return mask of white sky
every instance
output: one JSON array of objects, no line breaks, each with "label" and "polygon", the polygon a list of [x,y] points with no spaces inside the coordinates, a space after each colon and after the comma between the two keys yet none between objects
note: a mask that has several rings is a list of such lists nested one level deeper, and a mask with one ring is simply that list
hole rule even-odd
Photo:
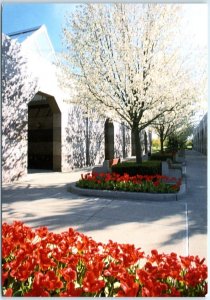
[{"label": "white sky", "polygon": [[185,4],[186,16],[187,21],[188,19],[188,23],[186,20],[186,26],[185,30],[189,31],[195,38],[201,47],[203,46],[207,46],[208,44],[208,4]]}]

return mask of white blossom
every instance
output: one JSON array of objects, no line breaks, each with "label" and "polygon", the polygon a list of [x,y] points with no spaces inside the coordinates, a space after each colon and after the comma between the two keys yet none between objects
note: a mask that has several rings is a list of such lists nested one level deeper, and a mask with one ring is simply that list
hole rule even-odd
[{"label": "white blossom", "polygon": [[[192,100],[191,95],[195,99],[195,90],[192,77],[193,71],[185,62],[178,40],[180,33],[179,23],[181,19],[181,5],[169,4],[141,4],[114,3],[110,4],[88,4],[80,6],[74,15],[68,17],[63,32],[66,49],[61,64],[64,85],[73,80],[78,91],[74,99],[69,99],[83,105],[88,100],[88,106],[93,108],[102,115],[111,117],[116,120],[122,120],[134,131],[137,137],[141,131],[165,113],[173,111],[182,102],[187,103]],[[136,137],[136,143],[140,140]],[[140,145],[136,145],[138,151]]]}]

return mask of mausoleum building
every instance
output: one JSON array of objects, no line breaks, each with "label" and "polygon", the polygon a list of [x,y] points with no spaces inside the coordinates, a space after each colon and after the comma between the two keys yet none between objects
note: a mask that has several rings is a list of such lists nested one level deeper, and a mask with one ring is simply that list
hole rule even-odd
[{"label": "mausoleum building", "polygon": [[[132,155],[132,144],[130,130],[124,125],[108,119],[99,118],[97,114],[85,112],[78,106],[65,102],[67,96],[59,85],[58,70],[56,66],[57,59],[45,25],[2,36],[2,178],[3,182],[10,182],[26,175],[29,169],[46,169],[54,171],[65,172],[88,165],[102,164],[105,159],[116,157],[124,158]],[[143,154],[151,150],[151,135],[145,131],[142,135]],[[72,87],[72,95],[77,91]]]}]

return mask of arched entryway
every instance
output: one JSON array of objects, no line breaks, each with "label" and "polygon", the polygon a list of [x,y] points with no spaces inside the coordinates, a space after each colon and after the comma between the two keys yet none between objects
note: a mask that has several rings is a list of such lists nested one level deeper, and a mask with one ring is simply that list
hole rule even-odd
[{"label": "arched entryway", "polygon": [[59,108],[56,102],[54,97],[40,92],[38,92],[33,99],[29,102],[28,107],[28,169],[44,169],[56,171],[61,171],[61,113]]}]

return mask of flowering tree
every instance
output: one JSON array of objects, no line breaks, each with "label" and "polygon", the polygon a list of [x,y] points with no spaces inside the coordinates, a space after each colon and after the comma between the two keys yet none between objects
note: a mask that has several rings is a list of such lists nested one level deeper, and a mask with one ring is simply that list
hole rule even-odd
[{"label": "flowering tree", "polygon": [[167,148],[171,150],[172,151],[176,151],[179,149],[183,149],[186,145],[186,143],[189,137],[192,136],[194,127],[193,126],[192,124],[186,123],[181,128],[175,128],[175,129],[167,138]]},{"label": "flowering tree", "polygon": [[[176,135],[180,135],[184,134],[185,137],[188,132],[188,135],[192,134],[193,120],[194,110],[194,106],[192,105],[194,100],[193,95],[189,94],[190,97],[184,101],[183,102],[184,97],[185,96],[181,97],[180,101],[177,100],[176,105],[176,109],[175,109],[169,113],[166,113],[162,115],[153,122],[152,126],[155,130],[160,140],[160,149],[163,154],[164,149],[163,146],[166,139],[171,135],[176,133]],[[188,95],[187,92],[186,95]]]},{"label": "flowering tree", "polygon": [[160,143],[160,150],[163,154],[164,150],[164,143],[166,139],[171,137],[172,136],[180,137],[180,140],[183,140],[183,136],[185,141],[192,133],[193,128],[193,124],[189,122],[186,118],[183,119],[176,117],[173,118],[174,114],[170,114],[172,115],[166,120],[165,116],[162,117],[164,118],[159,118],[159,120],[152,126],[154,127],[156,132],[159,137]]},{"label": "flowering tree", "polygon": [[175,37],[179,19],[180,5],[148,4],[87,4],[80,7],[75,14],[68,18],[64,30],[64,42],[68,51],[64,53],[61,65],[62,69],[63,82],[68,82],[74,78],[78,92],[76,98],[80,104],[88,100],[88,105],[93,107],[106,116],[123,121],[131,128],[135,143],[137,162],[141,162],[141,148],[139,136],[141,131],[165,113],[175,109],[177,99],[180,99],[180,87],[189,77],[188,71],[185,67],[178,50],[180,46]]}]

